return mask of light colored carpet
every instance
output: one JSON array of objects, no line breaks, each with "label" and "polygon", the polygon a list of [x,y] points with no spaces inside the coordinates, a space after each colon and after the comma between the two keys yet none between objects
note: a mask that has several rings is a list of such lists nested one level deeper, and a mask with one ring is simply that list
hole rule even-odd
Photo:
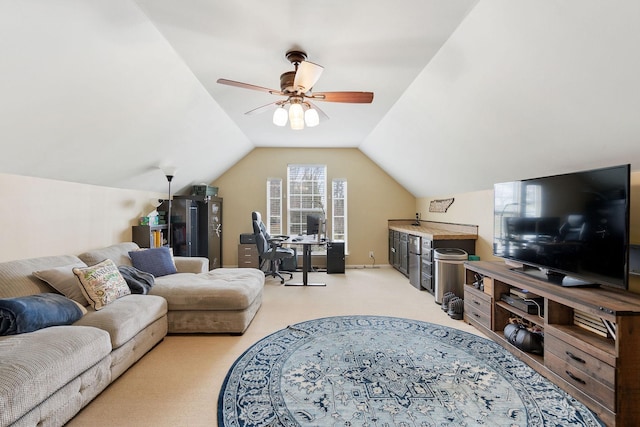
[{"label": "light colored carpet", "polygon": [[[217,426],[217,395],[227,372],[236,359],[249,347],[262,338],[289,325],[312,319],[330,316],[362,314],[367,315],[395,316],[441,324],[481,335],[476,329],[462,322],[450,319],[427,292],[417,290],[410,285],[407,278],[392,268],[384,267],[373,269],[347,269],[345,274],[310,273],[310,280],[327,282],[327,287],[285,287],[276,280],[267,279],[262,307],[243,336],[206,335],[170,335],[104,391],[67,425],[74,427],[87,426],[172,426]],[[301,280],[301,273],[295,273],[294,280]]]}]

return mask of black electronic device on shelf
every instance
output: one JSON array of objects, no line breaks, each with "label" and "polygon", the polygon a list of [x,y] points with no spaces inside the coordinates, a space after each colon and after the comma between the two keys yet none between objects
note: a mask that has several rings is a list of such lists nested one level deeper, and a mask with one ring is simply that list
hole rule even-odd
[{"label": "black electronic device on shelf", "polygon": [[513,295],[503,293],[500,300],[524,312],[529,314],[533,314],[543,316],[544,314],[544,299],[542,298],[523,299]]}]

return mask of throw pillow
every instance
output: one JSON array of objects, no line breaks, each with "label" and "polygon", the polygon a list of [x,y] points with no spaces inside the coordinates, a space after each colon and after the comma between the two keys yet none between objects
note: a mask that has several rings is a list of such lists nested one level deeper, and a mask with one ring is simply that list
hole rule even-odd
[{"label": "throw pillow", "polygon": [[81,318],[83,314],[77,303],[59,294],[51,293],[44,293],[20,297],[0,299],[0,335],[12,335],[31,332],[40,329],[52,326],[69,325]]},{"label": "throw pillow", "polygon": [[88,267],[84,262],[79,261],[77,263],[65,266],[58,267],[46,270],[42,270],[33,272],[34,276],[46,282],[57,291],[68,298],[73,300],[84,306],[85,306],[89,303],[83,294],[77,278],[72,270],[75,267]]},{"label": "throw pillow", "polygon": [[129,252],[133,266],[137,269],[151,274],[156,277],[177,273],[177,270],[170,249],[167,247],[161,247]]},{"label": "throw pillow", "polygon": [[84,296],[95,310],[99,310],[119,298],[131,294],[130,289],[113,261],[109,259],[95,265],[83,268],[77,267],[73,268],[73,272],[79,279]]}]

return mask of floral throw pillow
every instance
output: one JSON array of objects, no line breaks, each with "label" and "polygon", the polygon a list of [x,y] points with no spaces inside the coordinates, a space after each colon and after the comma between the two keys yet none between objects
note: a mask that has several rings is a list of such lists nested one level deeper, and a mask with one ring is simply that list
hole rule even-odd
[{"label": "floral throw pillow", "polygon": [[108,259],[95,265],[87,267],[79,267],[73,268],[73,272],[78,278],[80,282],[82,293],[95,310],[99,310],[119,298],[131,294],[130,290],[125,280],[112,260]]}]

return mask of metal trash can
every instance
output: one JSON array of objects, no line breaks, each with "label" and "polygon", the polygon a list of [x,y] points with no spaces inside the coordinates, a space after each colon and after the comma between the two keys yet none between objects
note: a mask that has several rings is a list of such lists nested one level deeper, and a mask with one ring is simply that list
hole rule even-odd
[{"label": "metal trash can", "polygon": [[441,304],[443,295],[448,292],[452,292],[458,297],[463,298],[464,272],[464,268],[463,264],[468,258],[468,253],[462,249],[454,248],[436,248],[434,251],[435,277],[435,285],[434,294],[436,303]]}]

